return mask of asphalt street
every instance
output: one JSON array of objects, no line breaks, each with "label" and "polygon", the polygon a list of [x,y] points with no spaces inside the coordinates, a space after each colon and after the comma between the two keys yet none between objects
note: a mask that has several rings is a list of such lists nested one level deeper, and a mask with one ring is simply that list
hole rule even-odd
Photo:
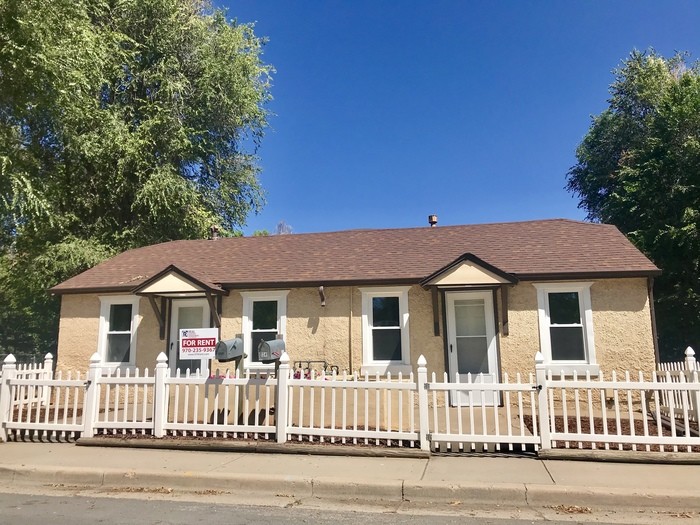
[{"label": "asphalt street", "polygon": [[549,525],[565,525],[594,523],[598,525],[647,524],[689,523],[689,517],[671,513],[645,512],[598,512],[583,508],[516,509],[478,508],[444,505],[404,507],[378,506],[368,507],[358,503],[342,506],[330,505],[326,502],[308,503],[296,502],[281,506],[251,505],[227,503],[215,494],[192,494],[185,496],[156,491],[132,492],[106,491],[87,494],[66,488],[61,489],[63,493],[56,496],[56,487],[47,487],[23,492],[0,492],[0,522],[4,524],[45,525],[49,523],[57,525],[133,524],[146,525],[166,524],[179,525],[206,524],[210,525],[277,524],[284,525],[313,524],[356,525],[360,523],[383,525],[408,524],[452,525],[521,525],[545,522]]}]

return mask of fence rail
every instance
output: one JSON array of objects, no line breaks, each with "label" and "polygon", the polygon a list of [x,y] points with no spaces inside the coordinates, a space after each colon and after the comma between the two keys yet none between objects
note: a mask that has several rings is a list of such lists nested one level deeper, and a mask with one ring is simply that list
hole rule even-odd
[{"label": "fence rail", "polygon": [[165,354],[159,354],[155,369],[123,372],[103,370],[99,354],[92,356],[87,374],[52,374],[53,360],[48,354],[43,366],[18,367],[11,355],[5,359],[0,387],[0,438],[5,441],[29,434],[61,438],[102,435],[192,436],[210,438],[321,442],[396,447],[419,447],[425,450],[456,452],[485,450],[506,451],[534,451],[544,448],[613,449],[656,451],[700,451],[698,408],[700,404],[700,374],[692,349],[687,349],[684,363],[662,366],[648,378],[640,374],[581,376],[554,375],[538,353],[534,374],[509,376],[505,373],[499,382],[487,383],[482,375],[449,378],[447,374],[428,376],[426,359],[420,356],[416,374],[391,376],[320,372],[295,378],[287,353],[282,356],[277,373],[201,372],[171,375]]}]

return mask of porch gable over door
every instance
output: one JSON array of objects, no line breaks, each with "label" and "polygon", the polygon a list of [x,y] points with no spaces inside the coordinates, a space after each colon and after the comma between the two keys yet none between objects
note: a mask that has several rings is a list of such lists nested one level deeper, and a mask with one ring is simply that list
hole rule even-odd
[{"label": "porch gable over door", "polygon": [[470,253],[466,253],[451,263],[432,274],[423,280],[421,284],[425,287],[434,286],[443,288],[457,286],[468,286],[514,284],[519,281],[516,277],[501,270],[487,263],[474,255]]}]

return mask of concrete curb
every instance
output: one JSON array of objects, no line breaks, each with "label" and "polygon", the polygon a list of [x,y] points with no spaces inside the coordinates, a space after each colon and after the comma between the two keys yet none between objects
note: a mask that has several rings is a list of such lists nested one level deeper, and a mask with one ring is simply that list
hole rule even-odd
[{"label": "concrete curb", "polygon": [[404,499],[411,502],[430,503],[444,502],[449,503],[457,501],[464,503],[479,505],[487,504],[492,505],[515,506],[524,506],[528,504],[526,496],[526,488],[524,484],[511,483],[491,484],[455,484],[444,482],[432,482],[426,481],[410,482],[406,481],[404,485]]},{"label": "concrete curb", "polygon": [[385,480],[363,481],[338,478],[319,477],[312,479],[313,491],[313,497],[321,499],[335,501],[359,500],[372,502],[393,502],[397,503],[403,501],[403,480]]},{"label": "concrete curb", "polygon": [[6,466],[0,466],[0,478],[10,481],[14,484],[63,484],[97,486],[102,486],[104,482],[104,473],[97,469],[88,469],[80,467],[63,467],[59,468],[38,466]]},{"label": "concrete curb", "polygon": [[700,509],[700,499],[693,491],[679,491],[675,492],[653,489],[648,491],[637,489],[629,489],[616,487],[606,488],[599,487],[591,488],[553,485],[549,486],[529,484],[526,486],[528,505],[535,507],[549,507],[563,505],[576,505],[608,510],[613,510],[621,508],[632,509],[673,509],[687,511]]},{"label": "concrete curb", "polygon": [[663,464],[675,464],[700,465],[700,453],[684,452],[656,452],[634,451],[599,450],[563,449],[545,449],[538,451],[538,459],[545,460],[594,461],[603,462],[626,463]]},{"label": "concrete curb", "polygon": [[694,492],[647,491],[617,488],[595,488],[534,484],[455,484],[451,483],[393,480],[365,481],[344,478],[261,475],[237,473],[208,473],[204,476],[185,471],[177,474],[152,471],[64,467],[56,468],[0,465],[0,477],[15,485],[74,485],[82,487],[110,489],[137,488],[157,489],[162,488],[192,492],[212,490],[267,498],[284,497],[297,499],[310,498],[341,502],[352,500],[391,503],[420,503],[450,504],[456,502],[483,507],[529,507],[538,508],[562,505],[577,505],[602,510],[614,510],[618,508],[700,510],[700,500]]},{"label": "concrete curb", "polygon": [[201,440],[182,438],[175,439],[161,438],[144,439],[91,437],[93,438],[81,438],[76,441],[76,446],[134,448],[223,452],[310,455],[339,456],[407,458],[414,459],[428,459],[431,455],[429,451],[399,447],[388,448],[382,447],[368,447],[353,445],[323,444],[310,444],[289,442],[282,444],[260,441],[238,441],[209,439]]}]

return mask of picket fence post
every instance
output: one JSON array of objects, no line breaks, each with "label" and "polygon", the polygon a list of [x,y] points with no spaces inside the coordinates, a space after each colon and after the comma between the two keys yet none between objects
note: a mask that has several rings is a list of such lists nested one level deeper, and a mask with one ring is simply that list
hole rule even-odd
[{"label": "picket fence post", "polygon": [[[41,376],[41,379],[48,380],[53,380],[53,356],[51,353],[47,353],[44,358],[44,363]],[[48,406],[49,400],[50,388],[46,386],[42,388],[42,397],[41,402],[42,406]]]},{"label": "picket fence post", "polygon": [[275,406],[276,439],[277,443],[285,443],[287,439],[288,400],[288,383],[290,372],[290,358],[285,351],[279,359],[279,366],[277,372],[277,386]]},{"label": "picket fence post", "polygon": [[86,386],[86,390],[84,403],[83,426],[83,437],[93,437],[95,434],[95,420],[97,416],[98,400],[98,381],[102,374],[101,367],[101,357],[96,351],[90,359],[89,371]]},{"label": "picket fence post", "polygon": [[0,440],[4,442],[8,441],[8,434],[6,424],[10,419],[12,408],[12,401],[10,381],[16,377],[16,358],[10,353],[4,360],[2,368],[2,378],[0,384]]},{"label": "picket fence post", "polygon": [[47,353],[44,358],[43,370],[45,374],[44,379],[53,379],[53,356],[51,353]]},{"label": "picket fence post", "polygon": [[[686,369],[685,373],[686,381],[690,383],[697,383],[699,374],[694,350],[689,346],[685,351],[685,367]],[[688,392],[690,401],[689,407],[693,414],[691,414],[696,422],[700,421],[700,396],[696,393],[694,396]]]},{"label": "picket fence post", "polygon": [[695,354],[694,350],[689,346],[685,351],[685,362],[687,371],[692,371],[697,369]]},{"label": "picket fence post", "polygon": [[548,393],[547,372],[542,353],[538,351],[535,357],[536,380],[538,392],[537,412],[539,425],[540,449],[551,449],[550,424],[548,397]]},{"label": "picket fence post", "polygon": [[426,387],[428,381],[427,370],[427,361],[423,355],[420,355],[417,362],[418,366],[417,371],[418,407],[419,409],[419,438],[421,450],[430,451],[430,444],[428,439],[429,429],[428,395]]},{"label": "picket fence post", "polygon": [[166,385],[165,380],[168,372],[167,355],[162,351],[157,357],[157,364],[155,370],[154,397],[154,427],[153,432],[155,437],[159,438],[165,436],[164,427],[168,407],[169,400],[166,395]]}]

